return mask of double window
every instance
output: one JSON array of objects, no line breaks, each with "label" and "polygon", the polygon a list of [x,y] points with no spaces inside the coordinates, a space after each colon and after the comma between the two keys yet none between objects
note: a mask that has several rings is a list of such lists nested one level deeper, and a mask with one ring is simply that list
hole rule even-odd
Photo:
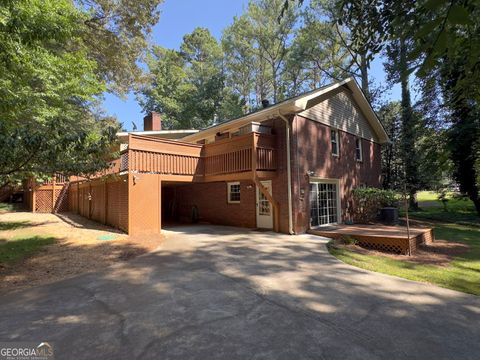
[{"label": "double window", "polygon": [[[340,156],[340,150],[339,131],[335,129],[331,129],[331,151],[332,155],[337,157]],[[363,162],[363,156],[362,139],[359,137],[355,137],[355,160],[359,162]]]},{"label": "double window", "polygon": [[340,152],[339,143],[339,135],[337,130],[331,129],[331,149],[332,155],[337,156],[339,156],[339,150]]},{"label": "double window", "polygon": [[240,203],[240,190],[241,192],[240,182],[231,182],[227,183],[227,197],[228,203]]}]

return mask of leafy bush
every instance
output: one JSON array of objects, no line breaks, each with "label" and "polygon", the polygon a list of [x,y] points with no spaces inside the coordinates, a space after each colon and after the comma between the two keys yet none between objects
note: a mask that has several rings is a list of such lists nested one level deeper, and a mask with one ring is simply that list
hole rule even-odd
[{"label": "leafy bush", "polygon": [[346,245],[355,245],[357,242],[358,241],[354,238],[348,235],[344,235],[341,237],[341,241]]},{"label": "leafy bush", "polygon": [[380,208],[387,207],[397,207],[398,205],[399,198],[398,194],[391,190],[386,190],[369,187],[360,187],[354,189],[352,193],[353,197],[353,217],[355,222],[360,223],[368,223],[374,221]]}]

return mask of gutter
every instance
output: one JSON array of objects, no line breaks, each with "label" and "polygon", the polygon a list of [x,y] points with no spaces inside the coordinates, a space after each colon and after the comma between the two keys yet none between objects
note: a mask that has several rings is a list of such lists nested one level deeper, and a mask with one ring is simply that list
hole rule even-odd
[{"label": "gutter", "polygon": [[288,190],[287,194],[288,196],[288,218],[289,234],[291,235],[295,234],[293,227],[292,203],[292,193],[291,170],[291,165],[290,142],[290,124],[288,119],[278,111],[278,116],[285,122],[286,130],[286,134],[287,168],[287,186]]}]

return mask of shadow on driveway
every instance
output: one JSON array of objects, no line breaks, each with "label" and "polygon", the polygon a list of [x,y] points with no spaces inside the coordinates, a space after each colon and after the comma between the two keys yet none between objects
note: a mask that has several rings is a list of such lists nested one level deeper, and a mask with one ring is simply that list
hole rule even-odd
[{"label": "shadow on driveway", "polygon": [[165,230],[166,240],[158,251],[102,271],[21,292],[0,298],[0,340],[5,341],[45,341],[53,343],[55,354],[58,358],[90,359],[94,358],[111,359],[323,359],[475,359],[480,352],[480,298],[462,293],[362,270],[343,264],[328,254],[325,246],[326,240],[312,235],[292,236],[219,226],[185,226]]}]

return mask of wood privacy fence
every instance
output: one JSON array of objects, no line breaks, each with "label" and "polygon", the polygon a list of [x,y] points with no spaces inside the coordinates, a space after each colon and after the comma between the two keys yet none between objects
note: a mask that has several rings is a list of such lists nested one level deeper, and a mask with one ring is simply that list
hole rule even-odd
[{"label": "wood privacy fence", "polygon": [[84,217],[122,230],[128,232],[128,177],[126,175],[109,178],[102,178],[89,181],[80,181],[70,184],[68,196],[68,207],[69,211],[79,214]]},{"label": "wood privacy fence", "polygon": [[32,178],[27,181],[24,185],[24,203],[29,211],[44,213],[48,213],[66,211],[68,208],[68,190],[69,184],[67,178],[62,175],[57,175],[49,181],[39,184]]}]

